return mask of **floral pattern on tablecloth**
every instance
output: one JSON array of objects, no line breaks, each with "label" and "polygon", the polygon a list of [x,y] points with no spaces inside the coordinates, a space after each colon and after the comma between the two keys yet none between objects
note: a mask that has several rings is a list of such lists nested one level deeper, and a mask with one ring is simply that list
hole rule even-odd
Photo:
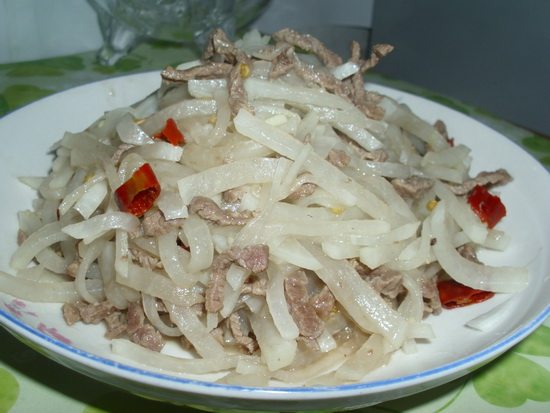
[{"label": "floral pattern on tablecloth", "polygon": [[[357,410],[359,413],[392,412],[422,413],[475,411],[494,412],[524,411],[529,412],[545,412],[550,410],[550,325],[549,320],[524,341],[493,362],[471,374],[447,384],[412,396]],[[59,365],[21,343],[2,329],[0,333],[0,413],[10,412],[119,413],[149,413],[153,411],[188,413],[212,410],[194,406],[181,407],[141,398],[88,378]],[[48,95],[80,85],[116,76],[161,69],[166,66],[197,58],[195,52],[160,42],[141,44],[129,55],[121,59],[112,68],[97,65],[94,52],[27,62],[0,65],[0,117],[18,108]],[[373,73],[368,80],[419,95],[455,109],[481,121],[500,132],[523,147],[544,165],[550,169],[550,140],[497,118],[480,109],[418,87]],[[227,410],[214,410],[218,413],[239,412]]]}]

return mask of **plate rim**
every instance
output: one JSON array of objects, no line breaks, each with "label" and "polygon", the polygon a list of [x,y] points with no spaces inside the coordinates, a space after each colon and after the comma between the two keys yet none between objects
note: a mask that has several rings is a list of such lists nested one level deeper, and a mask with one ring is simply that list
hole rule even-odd
[{"label": "plate rim", "polygon": [[[291,400],[298,394],[304,399],[315,398],[330,399],[348,396],[374,394],[413,386],[452,375],[457,377],[468,373],[469,369],[497,357],[530,334],[550,316],[550,303],[545,308],[527,323],[508,333],[501,339],[483,350],[427,370],[394,378],[339,385],[327,386],[258,387],[222,384],[156,372],[103,357],[67,344],[36,329],[1,308],[0,309],[0,323],[11,333],[15,332],[44,348],[70,360],[104,372],[103,367],[107,369],[109,374],[139,383],[171,390],[198,393],[204,395],[242,398],[244,393],[248,398],[260,400]],[[148,82],[153,80],[152,76],[159,76],[158,70],[134,74],[118,76],[81,85],[49,95],[7,114],[0,119],[1,124],[8,118],[17,117],[46,103],[51,99],[58,99],[61,94],[78,93],[81,89],[97,87],[131,79],[144,79]],[[387,90],[420,99],[450,111],[497,134],[508,143],[514,145],[515,149],[530,157],[541,173],[543,170],[549,178],[548,171],[528,152],[517,143],[479,120],[464,114],[452,108],[419,95],[376,83],[366,83],[380,90]],[[224,390],[225,394],[208,391],[209,389]],[[135,379],[147,377],[147,382]],[[179,388],[182,386],[189,386],[192,388]],[[132,374],[140,375],[135,378]]]},{"label": "plate rim", "polygon": [[[187,385],[205,389],[225,390],[230,393],[224,396],[237,396],[242,399],[242,392],[246,391],[247,395],[254,394],[262,396],[253,399],[273,400],[287,400],[286,396],[299,395],[312,395],[318,398],[329,399],[358,394],[375,394],[377,389],[385,392],[400,388],[403,383],[413,386],[426,383],[431,379],[435,379],[462,372],[468,373],[469,369],[478,365],[478,362],[489,362],[503,353],[538,328],[550,315],[550,304],[538,316],[503,339],[481,351],[431,369],[425,370],[419,373],[405,375],[396,378],[331,386],[287,387],[230,385],[181,377],[148,370],[96,355],[87,351],[63,342],[32,327],[0,308],[0,319],[1,323],[8,331],[17,333],[46,349],[69,359],[93,368],[97,362],[109,370],[117,368],[125,374],[117,376],[142,384],[129,374],[135,373],[155,381],[159,380],[163,383],[147,383],[170,390],[189,391],[194,390],[178,388]],[[222,395],[206,391],[193,391],[202,395],[217,396]],[[41,346],[33,337],[41,341]],[[84,362],[78,357],[85,357]],[[463,376],[459,373],[456,377]]]}]

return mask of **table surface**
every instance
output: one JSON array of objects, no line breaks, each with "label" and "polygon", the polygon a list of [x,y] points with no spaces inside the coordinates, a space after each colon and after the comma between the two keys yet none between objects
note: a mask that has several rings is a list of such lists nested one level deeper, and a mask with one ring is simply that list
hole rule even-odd
[{"label": "table surface", "polygon": [[[511,408],[520,412],[550,412],[550,320],[546,320],[530,337],[484,368],[448,384],[422,393],[363,409],[357,412],[461,412],[466,411],[509,412]],[[67,412],[95,413],[104,412],[199,412],[194,407],[179,407],[143,399],[81,375],[55,363],[16,340],[5,329],[0,329],[0,412]],[[53,93],[65,90],[75,86],[111,77],[160,69],[169,64],[173,65],[197,57],[194,52],[157,42],[139,45],[129,56],[123,58],[114,67],[104,68],[96,63],[93,52],[35,61],[0,65],[0,117],[19,107]],[[550,140],[497,118],[479,108],[474,108],[450,97],[438,95],[406,83],[374,74],[367,80],[410,92],[452,107],[489,125],[520,145],[550,170]]]}]

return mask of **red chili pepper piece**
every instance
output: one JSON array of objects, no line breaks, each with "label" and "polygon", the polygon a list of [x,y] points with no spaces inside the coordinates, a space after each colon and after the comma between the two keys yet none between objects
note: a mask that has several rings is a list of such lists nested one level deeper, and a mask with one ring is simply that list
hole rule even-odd
[{"label": "red chili pepper piece", "polygon": [[437,283],[437,286],[441,303],[443,307],[449,309],[466,306],[468,305],[482,302],[494,296],[494,292],[485,291],[472,288],[459,283],[454,280],[445,280]]},{"label": "red chili pepper piece", "polygon": [[181,145],[185,143],[185,139],[183,134],[178,128],[176,123],[173,118],[168,118],[165,125],[163,129],[160,133],[154,135],[154,138],[164,140],[170,143],[175,146]]},{"label": "red chili pepper piece", "polygon": [[490,194],[488,190],[483,186],[477,185],[470,194],[468,198],[468,202],[481,221],[487,224],[488,228],[493,228],[506,214],[506,208],[498,196]]},{"label": "red chili pepper piece", "polygon": [[141,216],[153,206],[154,202],[160,193],[161,187],[150,165],[145,163],[133,173],[130,179],[123,183],[120,187],[115,190],[115,200],[121,211],[130,213],[138,217]]}]

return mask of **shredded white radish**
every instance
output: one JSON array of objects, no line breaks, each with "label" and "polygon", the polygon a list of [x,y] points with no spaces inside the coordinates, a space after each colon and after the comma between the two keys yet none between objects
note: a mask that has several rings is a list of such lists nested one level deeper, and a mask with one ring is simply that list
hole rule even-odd
[{"label": "shredded white radish", "polygon": [[276,327],[270,314],[265,307],[261,313],[252,313],[250,317],[251,324],[257,338],[259,347],[262,351],[262,359],[266,364],[268,369],[273,372],[285,367],[291,364],[294,358],[297,348],[297,342],[292,339],[284,339]]},{"label": "shredded white radish", "polygon": [[59,242],[69,239],[69,235],[61,231],[61,224],[58,222],[53,222],[45,225],[29,236],[15,252],[11,259],[10,266],[17,270],[25,268],[37,254],[47,247]]},{"label": "shredded white radish", "polygon": [[[28,280],[20,277],[16,277],[0,271],[0,289],[5,293],[27,300],[37,302],[56,302],[60,303],[73,301],[79,298],[79,295],[75,288],[75,283],[70,281],[56,282],[40,282]],[[89,280],[86,284],[93,284],[88,286],[91,292],[93,287],[97,293],[101,290],[101,284]]]},{"label": "shredded white radish", "polygon": [[112,346],[113,352],[127,359],[132,359],[139,363],[168,372],[176,372],[194,374],[203,374],[227,370],[235,367],[242,356],[235,355],[231,356],[216,357],[200,359],[186,359],[158,353],[147,349],[126,340],[117,339],[112,341]]},{"label": "shredded white radish", "polygon": [[133,145],[139,145],[150,144],[154,142],[152,138],[141,129],[134,121],[131,115],[127,114],[120,120],[116,127],[117,132],[122,142]]},{"label": "shredded white radish", "polygon": [[81,297],[87,301],[87,302],[94,303],[98,301],[88,290],[86,282],[86,276],[92,264],[99,256],[102,252],[107,240],[99,238],[89,244],[80,244],[82,245],[80,254],[82,258],[81,262],[79,264],[78,269],[75,275],[75,287]]},{"label": "shredded white radish", "polygon": [[179,306],[166,302],[165,302],[172,321],[181,331],[186,338],[191,342],[195,350],[204,358],[215,358],[224,353],[222,345],[212,336],[201,322],[193,310],[188,307]]},{"label": "shredded white radish", "polygon": [[90,186],[80,199],[76,201],[74,205],[74,209],[80,213],[84,219],[88,219],[97,209],[104,200],[108,193],[108,188],[106,182],[102,180]]},{"label": "shredded white radish", "polygon": [[388,355],[384,353],[383,344],[383,339],[382,335],[372,334],[361,347],[338,368],[335,373],[337,378],[351,380],[360,380],[368,372],[386,363],[388,358]]},{"label": "shredded white radish", "polygon": [[387,338],[395,347],[399,347],[404,337],[403,332],[406,322],[401,316],[385,303],[369,284],[364,281],[347,261],[341,260],[333,260],[327,257],[314,245],[303,245],[323,266],[315,271],[323,281],[328,285],[335,297],[355,321],[364,331],[377,332]]},{"label": "shredded white radish", "polygon": [[458,200],[451,191],[440,182],[436,182],[434,186],[435,193],[440,199],[444,200],[449,213],[457,224],[461,227],[471,240],[479,244],[483,244],[487,238],[488,232],[487,228],[474,213],[470,207],[463,201]]},{"label": "shredded white radish", "polygon": [[62,231],[74,238],[81,239],[87,244],[106,233],[107,231],[115,229],[123,229],[127,232],[132,232],[137,231],[139,224],[139,220],[134,216],[130,214],[122,212],[109,212],[111,213],[100,214],[79,223],[68,225],[62,228]]},{"label": "shredded white radish", "polygon": [[296,339],[299,335],[299,330],[291,315],[290,315],[284,294],[284,281],[285,275],[292,271],[292,267],[290,269],[283,269],[276,266],[271,266],[268,271],[269,280],[266,292],[266,301],[273,319],[273,321],[279,332],[284,339]]},{"label": "shredded white radish", "polygon": [[219,313],[223,319],[227,318],[234,312],[241,294],[241,290],[250,273],[250,271],[234,264],[232,264],[229,268],[226,275],[227,281],[224,290],[224,299],[223,306]]},{"label": "shredded white radish", "polygon": [[187,252],[177,245],[177,234],[174,230],[163,235],[158,238],[158,243],[159,255],[165,271],[174,282],[176,284],[183,287],[192,287],[198,280],[196,273],[187,270],[189,265],[190,257]]},{"label": "shredded white radish", "polygon": [[216,109],[216,104],[214,100],[207,100],[199,99],[197,100],[185,100],[167,107],[157,112],[148,118],[142,125],[143,131],[148,134],[153,134],[161,130],[165,124],[168,118],[172,118],[176,120],[201,115],[211,115],[215,113]]},{"label": "shredded white radish", "polygon": [[465,325],[477,331],[489,331],[497,329],[517,311],[518,305],[522,305],[521,301],[522,297],[518,295],[510,298],[496,306],[490,310],[470,320]]},{"label": "shredded white radish", "polygon": [[179,305],[190,306],[204,301],[199,292],[194,290],[177,286],[169,279],[163,275],[143,268],[132,263],[129,268],[129,273],[127,277],[120,277],[117,273],[116,281],[120,284],[149,295],[160,298]]},{"label": "shredded white radish", "polygon": [[64,273],[68,264],[64,258],[54,252],[56,251],[49,247],[44,249],[35,256],[37,262],[45,268],[53,272],[61,274]]},{"label": "shredded white radish", "polygon": [[473,288],[489,291],[500,292],[516,292],[524,288],[528,281],[528,273],[525,268],[504,266],[502,267],[496,267],[475,263],[461,256],[455,249],[451,241],[450,235],[447,229],[446,219],[448,220],[445,201],[441,201],[437,205],[433,215],[432,227],[436,242],[432,247],[435,255],[442,267],[448,274],[459,282]]},{"label": "shredded white radish", "polygon": [[359,71],[359,66],[357,63],[351,62],[347,62],[343,64],[332,69],[332,73],[334,77],[340,80],[342,80],[350,76],[351,76]]},{"label": "shredded white radish", "polygon": [[182,179],[178,183],[181,198],[186,205],[189,204],[193,197],[200,195],[211,196],[230,189],[253,183],[265,183],[271,180],[279,164],[288,164],[289,161],[282,159],[260,158],[247,161],[238,161],[213,168],[207,170]]},{"label": "shredded white radish", "polygon": [[212,263],[214,251],[213,244],[209,229],[206,223],[195,216],[190,216],[185,222],[183,230],[189,245],[190,253],[190,258],[188,266],[190,272],[195,272],[209,267]]}]

